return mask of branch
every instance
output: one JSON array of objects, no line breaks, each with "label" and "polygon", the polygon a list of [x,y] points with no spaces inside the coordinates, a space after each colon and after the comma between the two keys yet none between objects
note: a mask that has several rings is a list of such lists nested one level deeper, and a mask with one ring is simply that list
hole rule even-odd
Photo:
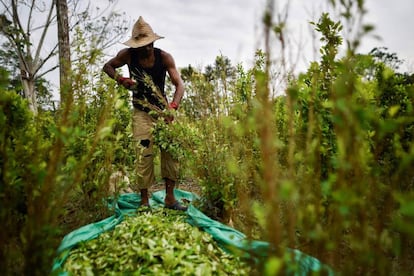
[{"label": "branch", "polygon": [[[106,21],[104,26],[102,27],[101,34],[104,34],[107,29],[107,28],[109,24],[110,18],[116,16],[112,13],[111,13],[107,21]],[[107,40],[109,41],[105,44],[102,44],[101,47],[102,49],[106,49],[107,46],[108,48],[113,45],[117,43],[114,38],[113,40],[112,40]],[[96,44],[99,45],[104,39],[104,37],[102,36],[100,36],[97,41]],[[119,33],[118,36],[120,35]]]},{"label": "branch", "polygon": [[[56,16],[54,13],[50,20],[50,24],[49,27],[52,26],[56,25]],[[36,27],[34,27],[33,26],[32,31],[35,31],[45,28],[45,25],[40,25]]]},{"label": "branch", "polygon": [[[78,5],[79,1],[74,1],[73,5],[73,13],[71,13],[69,18],[69,22],[71,22],[71,23],[69,27],[69,31],[72,32],[76,27],[78,25],[82,22],[82,19],[76,20],[76,16],[79,15],[78,9]],[[85,7],[85,11],[89,11],[90,7],[90,2],[88,2],[88,4],[86,8]],[[72,21],[73,21],[75,22],[72,23]]]},{"label": "branch", "polygon": [[41,61],[36,68],[35,72],[33,73],[36,74],[37,74],[44,64],[51,58],[57,54],[57,51],[56,51],[58,47],[58,44],[56,44],[52,50],[51,50],[49,54],[46,58],[41,60]]},{"label": "branch", "polygon": [[10,10],[10,5],[8,2],[7,4],[2,0],[0,0],[0,2],[3,6],[5,10],[6,13],[10,15],[10,17],[13,17],[13,15],[11,11]]},{"label": "branch", "polygon": [[35,0],[32,0],[32,2],[30,6],[29,17],[28,15],[27,26],[27,31],[28,33],[30,29],[30,25],[32,18],[33,12],[35,5]]},{"label": "branch", "polygon": [[[13,43],[16,47],[21,64],[20,68],[21,67],[24,67],[24,70],[28,73],[31,66],[28,63],[27,58],[26,56],[30,54],[30,41],[21,24],[17,9],[17,2],[16,0],[12,0],[12,17],[15,29],[16,30],[13,31],[17,33],[17,37],[14,37],[12,33],[10,36],[13,41]],[[26,41],[27,55],[25,55],[22,51],[21,46],[20,48],[19,37],[21,35],[23,36],[23,40]]]},{"label": "branch", "polygon": [[[48,29],[52,21],[52,16],[54,5],[54,1],[50,1],[52,2],[47,19],[39,42],[34,59],[34,65],[35,63],[36,67],[40,67],[42,66],[37,66],[38,61],[39,62],[41,47],[42,49],[43,45]],[[53,50],[52,51],[53,53]]]},{"label": "branch", "polygon": [[30,41],[29,36],[28,38],[27,34],[22,26],[18,13],[17,5],[17,1],[16,0],[12,0],[12,15],[13,21],[16,27],[18,32],[23,35],[25,41]]},{"label": "branch", "polygon": [[38,74],[37,78],[41,78],[45,75],[51,72],[52,71],[57,70],[55,69],[59,68],[59,65],[56,65],[43,72]]}]

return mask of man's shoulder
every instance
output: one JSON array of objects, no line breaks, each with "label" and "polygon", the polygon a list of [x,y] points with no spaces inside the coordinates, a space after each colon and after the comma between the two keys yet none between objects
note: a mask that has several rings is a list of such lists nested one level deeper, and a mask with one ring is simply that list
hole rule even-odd
[{"label": "man's shoulder", "polygon": [[164,54],[166,53],[163,49],[155,47],[154,46],[154,51],[159,53],[163,55]]},{"label": "man's shoulder", "polygon": [[153,48],[157,50],[158,50],[162,58],[165,59],[171,58],[171,54],[159,48]]},{"label": "man's shoulder", "polygon": [[165,67],[170,68],[175,66],[174,60],[171,54],[163,50],[161,50],[160,57],[161,55],[161,59]]},{"label": "man's shoulder", "polygon": [[131,49],[133,48],[125,48],[121,49],[118,53],[118,54],[125,55],[130,55]]},{"label": "man's shoulder", "polygon": [[118,51],[117,56],[117,58],[124,59],[122,60],[129,59],[130,55],[131,55],[130,50],[130,48],[123,48],[125,49],[120,49],[122,50]]}]

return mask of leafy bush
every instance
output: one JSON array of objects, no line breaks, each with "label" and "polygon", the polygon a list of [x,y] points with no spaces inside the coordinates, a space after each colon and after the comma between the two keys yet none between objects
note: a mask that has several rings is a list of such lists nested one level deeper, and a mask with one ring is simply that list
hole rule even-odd
[{"label": "leafy bush", "polygon": [[[19,273],[24,266],[18,263],[29,264],[35,262],[44,267],[49,266],[49,261],[53,256],[57,240],[49,235],[53,236],[58,229],[47,223],[54,217],[53,204],[48,204],[54,191],[44,184],[47,173],[47,164],[48,154],[51,144],[47,137],[49,128],[53,120],[47,113],[40,114],[35,121],[28,107],[27,102],[13,91],[1,91],[0,96],[0,175],[1,179],[0,192],[1,201],[0,216],[5,226],[0,236],[1,250],[1,261],[6,273]],[[42,254],[33,254],[32,249],[39,249]]]}]

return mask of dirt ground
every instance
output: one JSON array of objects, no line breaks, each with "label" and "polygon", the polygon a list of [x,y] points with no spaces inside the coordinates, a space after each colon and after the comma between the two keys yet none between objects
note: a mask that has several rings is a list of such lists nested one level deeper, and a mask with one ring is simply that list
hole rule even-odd
[{"label": "dirt ground", "polygon": [[[178,189],[194,193],[198,195],[201,195],[201,188],[196,182],[191,179],[187,179],[183,180],[180,180],[176,187]],[[150,189],[151,192],[153,192],[165,189],[165,185],[163,181],[161,181],[156,184],[157,185],[153,185]]]},{"label": "dirt ground", "polygon": [[[109,190],[109,194],[118,193],[116,192],[123,193],[131,193],[135,192],[139,193],[134,185],[129,180],[128,176],[119,171],[115,171],[111,176],[108,184]],[[176,189],[179,189],[194,193],[201,196],[201,187],[193,179],[187,178],[185,179],[180,179],[176,185]],[[154,192],[165,189],[165,183],[162,179],[158,179],[156,184],[150,187],[149,192]]]}]

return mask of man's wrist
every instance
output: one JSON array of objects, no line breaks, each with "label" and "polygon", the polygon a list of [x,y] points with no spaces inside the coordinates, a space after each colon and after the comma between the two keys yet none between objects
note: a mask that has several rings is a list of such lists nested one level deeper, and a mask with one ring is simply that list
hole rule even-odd
[{"label": "man's wrist", "polygon": [[123,83],[127,78],[120,75],[116,78],[117,83],[119,84],[123,84]]}]

